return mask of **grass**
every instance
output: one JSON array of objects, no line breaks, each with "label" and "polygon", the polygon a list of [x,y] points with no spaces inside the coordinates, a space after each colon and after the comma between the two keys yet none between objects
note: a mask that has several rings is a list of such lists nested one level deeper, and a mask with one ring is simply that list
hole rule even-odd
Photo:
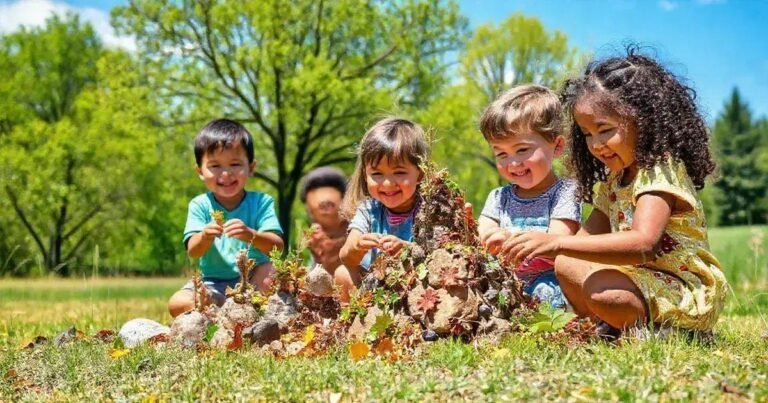
[{"label": "grass", "polygon": [[720,258],[735,290],[716,329],[717,343],[713,346],[700,346],[675,337],[667,341],[629,342],[617,348],[599,343],[573,348],[561,343],[552,343],[537,335],[513,335],[496,344],[485,341],[469,344],[444,340],[430,345],[417,357],[393,363],[372,359],[353,362],[344,349],[316,358],[275,359],[250,351],[231,353],[217,352],[201,354],[169,348],[138,347],[119,359],[108,356],[113,346],[96,342],[78,342],[58,348],[46,344],[33,350],[20,350],[20,346],[37,335],[51,337],[72,325],[90,335],[103,328],[116,329],[129,318],[145,317],[167,323],[171,320],[165,310],[166,299],[183,284],[184,279],[134,279],[0,280],[0,401],[54,400],[59,401],[106,400],[327,400],[341,396],[342,400],[549,400],[768,400],[768,342],[760,336],[768,329],[765,319],[768,306],[765,253],[756,257],[747,246],[753,235],[748,228],[712,229],[713,252]]}]

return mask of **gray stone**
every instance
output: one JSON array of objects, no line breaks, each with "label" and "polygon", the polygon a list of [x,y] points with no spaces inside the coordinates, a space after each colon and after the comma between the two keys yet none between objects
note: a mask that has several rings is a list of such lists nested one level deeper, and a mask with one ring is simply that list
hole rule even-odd
[{"label": "gray stone", "polygon": [[281,333],[279,324],[275,319],[267,318],[257,322],[251,327],[245,330],[242,337],[249,339],[254,345],[261,346],[280,339]]},{"label": "gray stone", "polygon": [[305,289],[315,296],[324,297],[330,297],[334,295],[334,278],[324,267],[318,264],[306,275],[305,284]]},{"label": "gray stone", "polygon": [[265,310],[264,318],[272,318],[278,322],[282,331],[286,331],[293,321],[298,315],[297,303],[294,297],[290,293],[284,292],[280,292],[269,297]]},{"label": "gray stone", "polygon": [[464,287],[451,287],[447,289],[439,289],[438,293],[440,300],[429,324],[429,328],[440,334],[448,334],[451,330],[451,319],[454,318],[467,322],[475,321],[478,317],[478,312],[477,310],[480,300],[475,292],[471,289]]},{"label": "gray stone", "polygon": [[123,325],[119,331],[118,336],[127,348],[132,348],[137,346],[155,336],[162,334],[171,334],[171,328],[149,319],[140,318],[130,320]]},{"label": "gray stone", "polygon": [[206,317],[196,310],[192,310],[184,313],[176,317],[171,326],[171,330],[170,334],[172,340],[183,347],[194,347],[203,342],[204,337],[207,325],[211,322]]},{"label": "gray stone", "polygon": [[214,334],[210,341],[211,347],[221,349],[225,349],[233,342],[234,338],[234,331],[225,327],[219,327]]},{"label": "gray stone", "polygon": [[258,317],[258,313],[254,307],[250,303],[240,304],[229,298],[226,301],[218,311],[217,323],[220,327],[224,327],[230,330],[234,330],[235,326],[239,323],[244,328],[249,327],[257,321]]}]

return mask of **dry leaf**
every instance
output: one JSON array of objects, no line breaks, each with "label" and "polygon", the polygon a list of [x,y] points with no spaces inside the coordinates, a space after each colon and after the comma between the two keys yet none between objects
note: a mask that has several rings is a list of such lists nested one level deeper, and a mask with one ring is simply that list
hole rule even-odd
[{"label": "dry leaf", "polygon": [[440,300],[438,293],[432,288],[427,288],[416,301],[416,304],[419,309],[426,314],[435,309]]},{"label": "dry leaf", "polygon": [[109,356],[114,359],[117,359],[129,354],[130,350],[128,349],[114,349],[109,352]]},{"label": "dry leaf", "polygon": [[349,349],[351,357],[355,360],[360,360],[366,356],[370,352],[370,347],[365,342],[359,341],[355,341],[357,342],[352,343]]},{"label": "dry leaf", "polygon": [[22,349],[31,349],[41,344],[48,342],[47,338],[43,336],[36,336],[34,340],[22,346]]},{"label": "dry leaf", "polygon": [[725,381],[724,380],[720,382],[720,386],[721,390],[725,393],[734,394],[741,397],[748,397],[748,395],[744,392],[737,388],[729,384]]},{"label": "dry leaf", "polygon": [[93,337],[93,339],[103,342],[107,343],[112,342],[115,337],[115,333],[113,330],[107,329],[102,329],[97,332]]},{"label": "dry leaf", "polygon": [[380,355],[390,354],[394,352],[394,345],[391,338],[384,338],[376,344],[373,350],[375,354]]},{"label": "dry leaf", "polygon": [[227,350],[231,351],[239,349],[243,344],[243,339],[242,334],[243,326],[240,322],[235,325],[233,339],[227,346]]}]

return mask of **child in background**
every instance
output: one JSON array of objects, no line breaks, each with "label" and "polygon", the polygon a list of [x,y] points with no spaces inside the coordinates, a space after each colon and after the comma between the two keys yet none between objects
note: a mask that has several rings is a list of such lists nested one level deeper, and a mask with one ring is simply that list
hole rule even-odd
[{"label": "child in background", "polygon": [[623,329],[634,328],[644,334],[650,323],[660,330],[671,327],[710,333],[724,305],[728,285],[717,260],[710,252],[703,208],[696,191],[705,187],[705,178],[716,169],[710,151],[706,124],[696,107],[693,92],[657,62],[630,47],[626,56],[591,63],[582,77],[568,81],[563,91],[567,109],[572,114],[570,163],[579,179],[582,199],[594,204],[594,209],[578,236],[566,237],[529,233],[514,237],[502,251],[517,260],[539,256],[556,257],[556,274],[570,303],[577,314],[602,320],[600,327],[606,335],[617,337]]},{"label": "child in background", "polygon": [[[498,254],[506,240],[521,231],[532,231],[560,235],[573,235],[580,228],[581,210],[575,182],[558,178],[552,168],[553,159],[563,154],[565,140],[562,134],[562,109],[557,95],[547,88],[536,85],[520,85],[504,93],[487,108],[480,119],[480,129],[491,147],[495,157],[497,172],[511,184],[493,190],[488,197],[478,222],[481,240],[492,254]],[[538,258],[523,262],[514,268],[515,274],[524,284],[524,292],[556,307],[565,307],[565,300],[554,273],[554,261],[546,258]]]},{"label": "child in background", "polygon": [[349,224],[349,235],[340,252],[340,257],[343,264],[335,273],[336,282],[341,286],[341,301],[346,302],[349,298],[349,291],[359,286],[362,279],[362,271],[368,269],[379,250],[391,255],[399,252],[405,243],[412,240],[414,218],[419,207],[418,185],[424,175],[418,166],[429,152],[422,128],[408,120],[400,118],[387,118],[376,123],[364,136],[359,146],[357,164],[343,203],[343,213],[348,217],[353,217]]},{"label": "child in background", "polygon": [[[244,190],[248,179],[255,169],[253,141],[250,133],[239,123],[225,119],[218,119],[207,124],[196,136],[194,146],[198,175],[210,191],[196,197],[189,203],[188,214],[183,240],[190,257],[199,259],[203,282],[215,304],[222,305],[226,298],[225,291],[227,286],[234,288],[240,279],[240,272],[235,263],[236,254],[242,249],[248,249],[249,257],[255,260],[256,267],[250,280],[259,290],[266,291],[270,284],[269,276],[274,269],[267,255],[274,248],[283,249],[282,230],[275,214],[273,199],[266,194]],[[193,285],[190,281],[172,296],[168,305],[169,312],[173,317],[194,308],[194,298]],[[224,222],[217,222],[213,213],[218,211],[223,212]]]},{"label": "child in background", "polygon": [[308,247],[312,254],[312,263],[309,267],[314,267],[316,263],[322,265],[325,270],[332,274],[341,263],[339,256],[339,252],[346,239],[348,222],[340,215],[341,202],[346,192],[347,180],[346,176],[339,170],[331,167],[320,167],[311,171],[303,178],[300,199],[305,205],[314,229],[308,241]]}]

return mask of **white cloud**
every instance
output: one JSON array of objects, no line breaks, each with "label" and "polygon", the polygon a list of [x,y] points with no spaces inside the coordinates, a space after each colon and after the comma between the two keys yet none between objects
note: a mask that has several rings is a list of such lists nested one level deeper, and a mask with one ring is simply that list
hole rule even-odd
[{"label": "white cloud", "polygon": [[678,4],[670,0],[660,0],[658,4],[663,10],[667,11],[671,11],[677,8]]},{"label": "white cloud", "polygon": [[51,0],[15,0],[11,2],[0,0],[0,33],[9,33],[17,30],[22,26],[42,26],[47,18],[53,14],[64,16],[68,12],[77,13],[82,21],[90,23],[105,45],[109,47],[117,47],[132,51],[136,51],[136,44],[134,38],[123,36],[117,36],[113,28],[110,24],[110,18],[108,13],[95,8],[83,7],[75,7],[63,2],[59,2]]}]

